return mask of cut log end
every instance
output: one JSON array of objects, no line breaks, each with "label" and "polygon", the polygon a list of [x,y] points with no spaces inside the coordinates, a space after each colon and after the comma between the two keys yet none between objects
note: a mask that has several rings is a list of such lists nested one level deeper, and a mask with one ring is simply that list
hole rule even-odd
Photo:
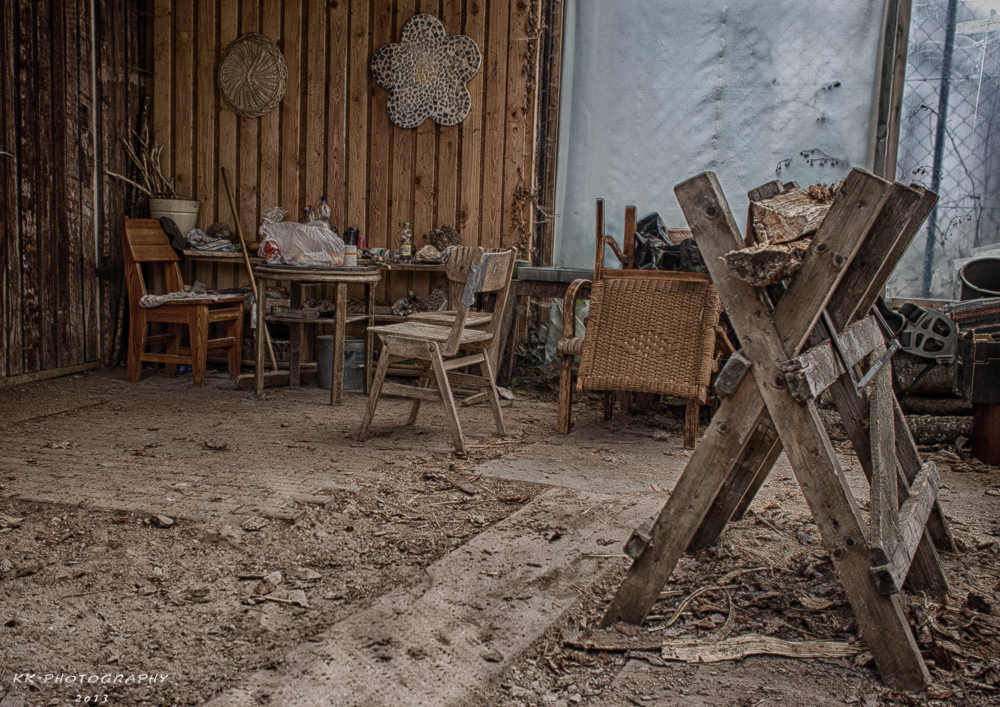
[{"label": "cut log end", "polygon": [[803,258],[811,243],[811,238],[787,243],[763,244],[730,252],[725,257],[733,276],[758,287],[774,285],[791,276],[802,266]]}]

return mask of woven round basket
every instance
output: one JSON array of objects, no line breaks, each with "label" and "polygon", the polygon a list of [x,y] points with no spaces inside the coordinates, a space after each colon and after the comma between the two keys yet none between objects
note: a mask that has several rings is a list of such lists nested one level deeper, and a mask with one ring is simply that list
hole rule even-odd
[{"label": "woven round basket", "polygon": [[254,118],[267,114],[279,104],[283,97],[287,82],[287,66],[279,48],[270,38],[258,33],[248,33],[235,40],[225,51],[219,64],[218,81],[223,98],[232,111],[241,117]]}]

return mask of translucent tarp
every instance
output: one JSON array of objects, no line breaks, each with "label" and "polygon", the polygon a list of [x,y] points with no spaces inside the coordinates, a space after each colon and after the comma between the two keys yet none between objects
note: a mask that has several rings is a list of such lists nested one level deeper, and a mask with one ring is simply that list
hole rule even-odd
[{"label": "translucent tarp", "polygon": [[917,182],[941,195],[935,211],[921,229],[890,282],[889,291],[894,296],[951,299],[958,296],[957,271],[968,258],[1000,248],[1000,74],[1000,1],[915,0],[913,4],[896,179],[904,183]]},{"label": "translucent tarp", "polygon": [[594,263],[594,202],[605,197],[608,233],[622,233],[625,204],[636,204],[640,215],[658,210],[669,227],[687,226],[673,193],[674,185],[707,169],[716,172],[739,224],[745,223],[746,191],[775,178],[807,184],[837,182],[855,166],[870,169],[884,8],[883,0],[840,0],[831,4],[781,0],[741,2],[637,0],[620,1],[566,0],[556,202],[555,265],[588,268]]}]

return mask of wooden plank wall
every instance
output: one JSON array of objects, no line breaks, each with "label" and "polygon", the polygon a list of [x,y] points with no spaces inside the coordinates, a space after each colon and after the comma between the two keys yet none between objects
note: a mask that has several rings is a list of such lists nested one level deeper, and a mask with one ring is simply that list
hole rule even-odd
[{"label": "wooden plank wall", "polygon": [[118,135],[127,135],[138,104],[140,34],[144,26],[144,0],[15,0],[1,4],[0,16],[0,150],[14,156],[0,156],[0,227],[4,236],[0,251],[0,378],[37,378],[39,373],[77,370],[86,364],[109,359],[122,272],[118,230],[126,193],[121,183],[104,176],[105,168],[121,173],[126,169],[124,154],[116,142]]},{"label": "wooden plank wall", "polygon": [[[198,224],[203,228],[218,220],[233,222],[219,168],[224,165],[234,177],[240,221],[247,236],[257,233],[263,210],[278,203],[296,219],[305,206],[329,195],[333,224],[342,232],[348,225],[360,228],[370,247],[394,246],[404,220],[413,224],[416,248],[428,243],[427,232],[444,224],[458,228],[464,242],[494,249],[516,245],[530,252],[534,177],[538,42],[541,0],[154,0],[153,140],[167,145],[164,168],[176,177],[178,188],[203,202]],[[386,113],[387,92],[371,79],[370,58],[381,45],[399,41],[404,24],[419,11],[437,16],[450,34],[467,34],[477,42],[485,58],[479,74],[468,84],[473,100],[470,116],[460,126],[442,127],[429,120],[407,131],[391,124]],[[226,107],[217,89],[216,74],[220,52],[238,36],[259,31],[277,42],[289,67],[287,89],[281,106],[260,119],[239,118]],[[389,298],[412,288],[412,279],[400,278]]]}]

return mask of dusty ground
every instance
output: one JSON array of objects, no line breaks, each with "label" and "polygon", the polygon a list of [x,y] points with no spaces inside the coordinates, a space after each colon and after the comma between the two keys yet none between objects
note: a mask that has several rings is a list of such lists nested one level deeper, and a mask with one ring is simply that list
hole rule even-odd
[{"label": "dusty ground", "polygon": [[[454,457],[438,411],[426,404],[418,428],[400,427],[407,403],[389,400],[378,411],[375,437],[363,446],[352,440],[365,399],[352,394],[343,408],[330,408],[325,390],[271,391],[262,402],[215,376],[204,390],[191,388],[189,379],[150,374],[139,384],[127,384],[119,369],[0,390],[0,704],[195,704],[322,704],[299,698],[295,680],[329,678],[338,648],[355,641],[353,679],[365,682],[362,669],[435,671],[442,664],[436,653],[461,644],[462,625],[410,627],[411,612],[432,613],[441,602],[462,606],[464,625],[490,624],[471,639],[478,653],[444,655],[455,674],[439,704],[544,705],[715,705],[923,703],[936,696],[949,704],[986,705],[1000,700],[1000,572],[997,561],[999,473],[951,471],[947,451],[926,450],[944,464],[942,501],[967,552],[945,559],[954,591],[947,607],[910,595],[911,615],[935,679],[934,692],[914,699],[886,691],[864,653],[852,659],[800,660],[756,657],[741,662],[698,665],[663,663],[651,649],[669,637],[765,634],[792,640],[826,638],[857,643],[857,628],[787,464],[780,463],[748,516],[730,527],[717,549],[683,561],[651,619],[635,633],[644,643],[594,650],[594,626],[628,566],[619,551],[633,520],[660,507],[688,457],[678,444],[679,420],[670,409],[602,422],[594,400],[577,404],[577,427],[569,437],[554,436],[555,402],[523,394],[505,407],[509,437],[494,438],[487,408],[459,409],[473,448],[469,458]],[[865,498],[863,475],[843,448],[852,486]],[[693,590],[718,586],[692,600],[672,625],[659,631]],[[120,682],[80,684],[80,676],[112,676]],[[373,639],[364,636],[366,622],[381,627]]]}]

